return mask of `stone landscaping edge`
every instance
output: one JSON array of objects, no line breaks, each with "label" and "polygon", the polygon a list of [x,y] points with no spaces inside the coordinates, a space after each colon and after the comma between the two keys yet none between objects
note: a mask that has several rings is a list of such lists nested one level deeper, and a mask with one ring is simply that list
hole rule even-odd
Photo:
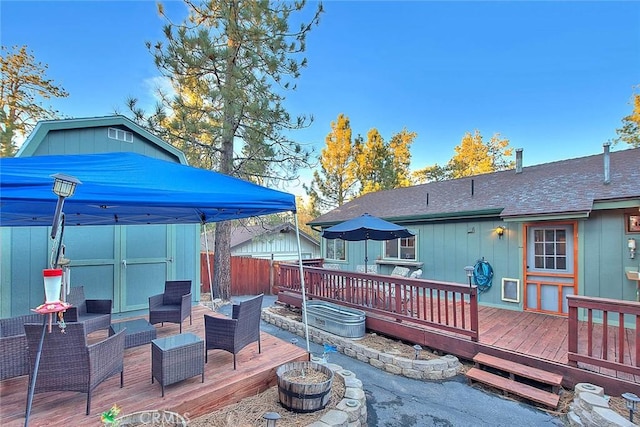
[{"label": "stone landscaping edge", "polygon": [[[336,350],[348,356],[369,364],[377,368],[396,375],[401,375],[409,378],[423,380],[442,380],[453,377],[462,371],[462,366],[457,357],[450,355],[445,355],[436,359],[425,360],[419,359],[410,359],[367,347],[350,338],[343,338],[323,331],[312,326],[308,326],[310,341],[320,344],[328,344],[336,347]],[[266,322],[293,333],[301,337],[305,336],[303,323],[272,312],[267,309],[262,309],[262,319]]]},{"label": "stone landscaping edge", "polygon": [[608,398],[604,394],[604,389],[596,385],[585,383],[578,383],[574,389],[574,398],[570,407],[570,411],[567,415],[568,424],[573,427],[632,427],[637,425],[628,420],[609,408]]}]

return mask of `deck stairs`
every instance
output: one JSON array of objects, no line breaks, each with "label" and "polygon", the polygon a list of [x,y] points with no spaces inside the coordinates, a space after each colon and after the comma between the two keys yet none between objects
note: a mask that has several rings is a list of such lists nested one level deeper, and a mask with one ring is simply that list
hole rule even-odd
[{"label": "deck stairs", "polygon": [[485,384],[500,390],[506,395],[512,394],[554,409],[558,408],[560,388],[563,377],[560,375],[482,353],[477,353],[473,359],[475,366],[465,373],[469,383],[478,382]]}]

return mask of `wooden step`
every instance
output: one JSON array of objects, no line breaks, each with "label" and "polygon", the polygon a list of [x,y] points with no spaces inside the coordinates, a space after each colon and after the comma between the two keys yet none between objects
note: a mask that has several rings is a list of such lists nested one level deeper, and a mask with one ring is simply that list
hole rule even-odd
[{"label": "wooden step", "polygon": [[562,375],[552,373],[536,368],[521,364],[482,353],[479,353],[474,356],[473,360],[478,368],[485,366],[491,367],[508,373],[512,381],[515,375],[533,380],[541,383],[551,385],[554,393],[558,393],[563,379]]},{"label": "wooden step", "polygon": [[511,393],[541,404],[551,408],[556,409],[559,403],[559,395],[545,391],[529,385],[517,382],[512,379],[506,378],[474,367],[467,371],[466,376],[470,381],[477,381],[497,388],[507,393]]}]

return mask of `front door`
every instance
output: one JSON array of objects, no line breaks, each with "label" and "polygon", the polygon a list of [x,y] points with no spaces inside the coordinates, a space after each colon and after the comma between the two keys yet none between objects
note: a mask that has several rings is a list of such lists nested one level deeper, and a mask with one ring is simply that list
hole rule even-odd
[{"label": "front door", "polygon": [[524,230],[525,289],[524,310],[552,314],[568,315],[567,295],[577,294],[577,222],[561,222],[554,223],[525,224]]}]

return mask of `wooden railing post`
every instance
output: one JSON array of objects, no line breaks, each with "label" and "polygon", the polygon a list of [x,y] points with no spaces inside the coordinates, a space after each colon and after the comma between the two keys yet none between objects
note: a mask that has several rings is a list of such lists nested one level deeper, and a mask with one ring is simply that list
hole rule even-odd
[{"label": "wooden railing post", "polygon": [[567,295],[568,303],[568,343],[569,365],[576,367],[577,365],[577,361],[571,359],[571,354],[576,354],[578,350],[578,308],[576,305],[572,295]]}]

